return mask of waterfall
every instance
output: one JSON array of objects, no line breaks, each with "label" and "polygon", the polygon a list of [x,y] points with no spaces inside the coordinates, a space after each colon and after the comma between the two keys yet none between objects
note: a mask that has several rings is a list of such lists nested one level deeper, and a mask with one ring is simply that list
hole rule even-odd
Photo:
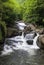
[{"label": "waterfall", "polygon": [[37,35],[34,39],[33,42],[34,40],[33,45],[36,47],[38,47],[36,43],[37,41],[37,39],[39,36],[38,32]]},{"label": "waterfall", "polygon": [[24,36],[24,32],[23,31],[25,26],[27,26],[23,23],[18,23],[18,26],[21,31],[22,31],[22,35],[21,36],[17,36],[12,38],[7,38],[5,43],[7,43],[8,41],[9,45],[8,44],[4,44],[4,50],[2,51],[2,55],[6,54],[10,52],[14,52],[12,51],[20,49],[27,50],[31,49],[29,48],[34,49],[39,49],[39,48],[36,43],[37,39],[39,36],[38,32],[36,37],[35,35],[35,38],[33,39],[33,33],[29,34],[31,33],[29,33],[27,38],[30,40],[34,40],[33,41],[33,45],[29,45],[27,44],[27,40]]},{"label": "waterfall", "polygon": [[26,40],[24,36],[24,32],[22,32],[22,42],[23,40],[22,46],[26,46],[27,45]]},{"label": "waterfall", "polygon": [[26,26],[25,23],[19,23],[18,21],[17,25],[21,31],[23,31],[25,26]]},{"label": "waterfall", "polygon": [[[26,48],[29,49],[29,48],[32,49],[38,49],[40,48],[36,45],[38,44],[36,43],[39,36],[38,32],[36,37],[35,35],[35,38],[33,40],[33,45],[28,45],[24,36],[24,32],[22,32],[22,40],[23,42],[21,46],[23,50],[25,47],[26,50]],[[30,37],[29,39],[31,40]],[[29,35],[31,35],[30,33]],[[32,37],[31,36],[31,38],[32,38]],[[24,48],[23,48],[23,47],[24,47]]]}]

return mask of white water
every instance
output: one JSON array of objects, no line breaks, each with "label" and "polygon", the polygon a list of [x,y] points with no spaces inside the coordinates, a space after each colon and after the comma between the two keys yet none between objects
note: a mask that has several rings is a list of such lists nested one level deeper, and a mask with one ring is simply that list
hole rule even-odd
[{"label": "white water", "polygon": [[[12,38],[9,38],[8,40],[12,41],[11,45],[5,44],[4,45],[4,50],[2,51],[2,55],[4,55],[14,51],[15,50],[21,49],[25,50],[29,50],[30,48],[33,49],[39,49],[39,48],[36,43],[37,39],[39,35],[37,32],[37,36],[33,39],[33,45],[28,45],[24,36],[24,32],[23,31],[21,36],[17,36]],[[21,23],[17,25],[20,25],[20,30],[21,28],[22,32],[25,26],[23,23]],[[21,24],[22,24],[22,25],[21,26]],[[30,33],[30,35],[31,35],[31,34]],[[7,38],[6,40],[7,41]],[[16,42],[15,43],[15,41],[16,41]]]},{"label": "white water", "polygon": [[34,40],[32,48],[38,48],[38,49],[40,48],[36,45],[38,44],[36,43],[39,36],[38,32],[37,35],[34,39],[33,42]]},{"label": "white water", "polygon": [[39,49],[39,47],[38,47],[36,42],[39,35],[37,32],[37,36],[33,39],[33,45],[28,45],[25,38],[24,37],[23,33],[22,36],[22,42],[23,40],[22,46],[20,43],[18,46],[19,49],[25,49],[25,50],[30,48],[33,49]]},{"label": "white water", "polygon": [[9,53],[14,51],[15,50],[21,49],[29,51],[27,50],[32,49],[39,49],[39,48],[36,43],[37,39],[39,35],[37,32],[37,36],[33,39],[33,45],[29,45],[26,43],[26,39],[24,37],[24,33],[22,33],[22,36],[17,36],[13,38],[10,38],[10,40],[16,40],[17,42],[18,43],[13,42],[12,45],[9,45],[5,44],[4,46],[4,50],[2,51],[2,55],[5,55]]},{"label": "white water", "polygon": [[19,23],[16,25],[20,28],[19,29],[23,31],[25,26],[26,26],[25,23]]}]

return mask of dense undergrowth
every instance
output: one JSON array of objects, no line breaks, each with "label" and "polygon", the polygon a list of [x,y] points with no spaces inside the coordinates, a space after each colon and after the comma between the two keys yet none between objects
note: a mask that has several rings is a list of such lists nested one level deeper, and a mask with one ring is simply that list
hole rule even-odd
[{"label": "dense undergrowth", "polygon": [[0,0],[0,18],[1,22],[4,21],[9,25],[12,24],[14,24],[16,20],[22,20],[29,23],[35,23],[39,25],[43,25],[44,27],[44,0]]}]

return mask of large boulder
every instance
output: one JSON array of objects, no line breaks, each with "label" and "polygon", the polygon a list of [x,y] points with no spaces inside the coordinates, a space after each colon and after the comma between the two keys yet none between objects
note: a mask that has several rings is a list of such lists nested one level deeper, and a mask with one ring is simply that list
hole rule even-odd
[{"label": "large boulder", "polygon": [[39,47],[44,49],[44,34],[42,35],[40,35],[37,40],[37,44]]},{"label": "large boulder", "polygon": [[27,34],[31,32],[31,31],[35,31],[36,27],[32,24],[29,24],[25,27],[24,32],[26,34]]},{"label": "large boulder", "polygon": [[33,31],[36,29],[34,25],[33,24],[29,24],[30,29]]},{"label": "large boulder", "polygon": [[44,34],[44,28],[40,28],[39,30],[39,28],[35,30],[36,32],[40,34]]},{"label": "large boulder", "polygon": [[42,28],[40,34],[44,34],[44,28]]},{"label": "large boulder", "polygon": [[7,30],[7,37],[12,37],[17,36],[22,34],[20,30],[18,28],[14,28],[8,27]]}]

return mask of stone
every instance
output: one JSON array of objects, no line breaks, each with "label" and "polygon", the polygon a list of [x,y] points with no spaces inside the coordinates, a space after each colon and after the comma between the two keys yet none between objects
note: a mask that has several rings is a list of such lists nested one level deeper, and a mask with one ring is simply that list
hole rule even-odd
[{"label": "stone", "polygon": [[44,28],[40,28],[39,30],[39,28],[35,30],[36,32],[40,34],[44,34]]},{"label": "stone", "polygon": [[19,29],[15,28],[13,28],[9,27],[7,30],[7,37],[14,37],[22,34],[22,33]]},{"label": "stone", "polygon": [[26,41],[28,45],[33,45],[33,40],[28,40]]},{"label": "stone", "polygon": [[26,26],[24,30],[24,34],[27,34],[31,32],[31,31],[35,31],[36,27],[32,24],[30,24]]},{"label": "stone", "polygon": [[37,40],[37,44],[40,48],[44,49],[44,34],[42,35],[40,35]]}]

